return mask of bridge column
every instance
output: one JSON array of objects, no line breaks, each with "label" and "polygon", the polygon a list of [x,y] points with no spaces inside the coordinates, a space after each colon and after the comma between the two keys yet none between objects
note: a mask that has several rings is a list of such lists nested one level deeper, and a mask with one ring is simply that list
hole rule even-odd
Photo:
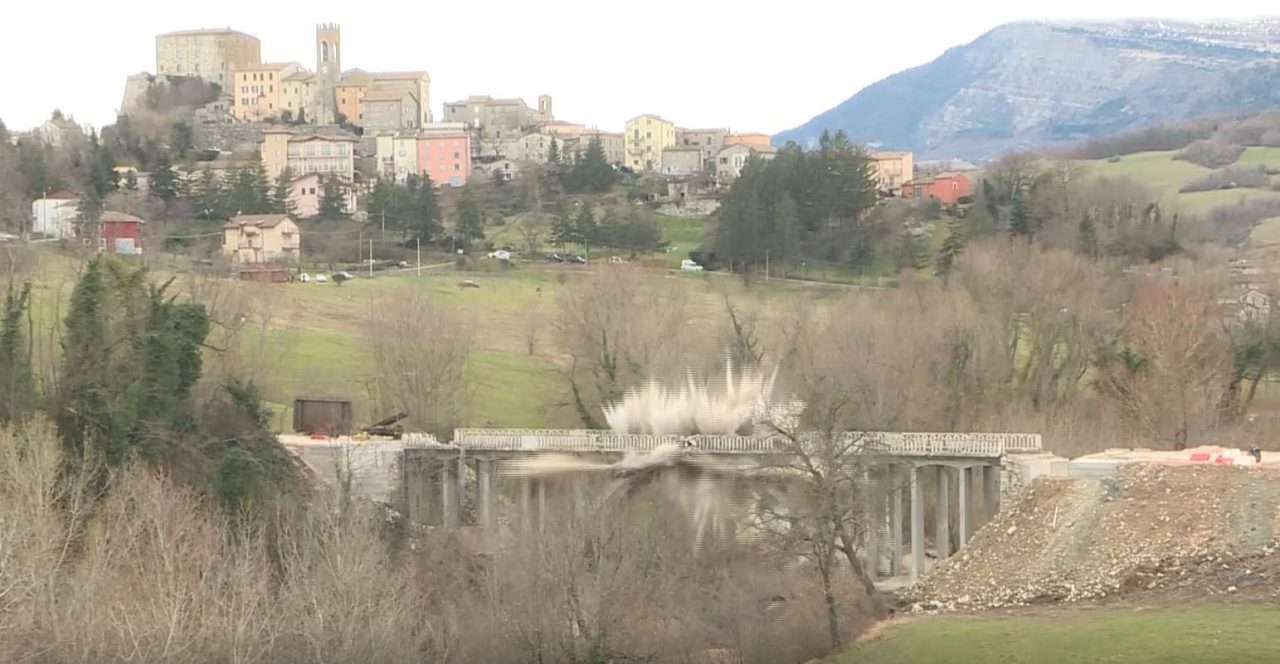
[{"label": "bridge column", "polygon": [[493,461],[482,459],[476,461],[477,469],[478,510],[480,524],[483,528],[490,529],[494,526],[493,481]]},{"label": "bridge column", "polygon": [[937,466],[935,533],[935,543],[938,560],[943,560],[951,555],[950,546],[950,469],[946,466]]},{"label": "bridge column", "polygon": [[519,481],[518,485],[520,520],[522,530],[528,531],[530,524],[530,498],[532,490],[531,484],[532,480],[526,477],[522,477]]},{"label": "bridge column", "polygon": [[971,503],[972,491],[971,482],[972,469],[967,467],[958,468],[958,512],[960,536],[960,547],[962,548],[967,545],[972,534]]},{"label": "bridge column", "polygon": [[984,467],[983,503],[985,514],[985,520],[989,522],[993,519],[999,508],[999,474],[1000,470],[999,466],[989,465]]},{"label": "bridge column", "polygon": [[540,478],[537,482],[537,498],[538,502],[537,511],[537,526],[540,533],[545,531],[547,520],[547,483],[546,479]]},{"label": "bridge column", "polygon": [[903,488],[901,480],[901,474],[896,466],[890,466],[890,483],[888,498],[890,502],[889,517],[889,572],[892,577],[901,574],[903,542]]},{"label": "bridge column", "polygon": [[862,477],[863,481],[864,524],[864,550],[865,560],[864,567],[873,581],[880,575],[880,550],[879,543],[884,520],[882,511],[876,501],[868,499],[877,493],[874,470],[870,468],[864,468]]},{"label": "bridge column", "polygon": [[911,547],[911,554],[910,577],[913,584],[918,582],[925,572],[924,523],[924,503],[922,475],[924,467],[913,465],[910,468]]},{"label": "bridge column", "polygon": [[452,460],[445,460],[442,464],[440,476],[442,519],[444,527],[456,527],[458,523],[459,512],[456,471],[456,466]]}]

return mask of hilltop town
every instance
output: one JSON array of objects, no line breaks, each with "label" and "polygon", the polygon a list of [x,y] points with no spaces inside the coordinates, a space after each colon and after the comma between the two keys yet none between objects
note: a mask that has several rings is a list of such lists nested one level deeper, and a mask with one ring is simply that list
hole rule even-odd
[{"label": "hilltop town", "polygon": [[[540,95],[532,107],[522,99],[479,94],[441,104],[439,117],[432,109],[430,76],[426,70],[381,72],[346,67],[340,25],[317,24],[313,70],[297,62],[262,62],[259,38],[230,28],[176,31],[156,36],[155,71],[127,77],[119,121],[133,127],[176,106],[189,106],[190,120],[175,121],[163,151],[187,157],[172,164],[175,182],[199,190],[201,182],[230,184],[240,172],[260,166],[296,220],[321,217],[325,191],[340,192],[339,211],[344,218],[367,219],[369,197],[378,182],[404,184],[411,180],[428,181],[436,187],[459,188],[478,177],[503,183],[518,180],[527,169],[580,162],[594,142],[611,170],[657,181],[655,200],[672,216],[701,217],[717,210],[719,199],[752,159],[771,160],[778,153],[767,134],[718,128],[688,128],[649,112],[625,120],[623,132],[606,131],[595,124],[557,118],[551,94]],[[970,194],[968,178],[959,173],[941,173],[949,167],[972,168],[969,164],[915,164],[911,152],[870,152],[878,188],[884,196],[933,198],[949,205]],[[32,204],[32,232],[46,237],[65,238],[81,233],[78,194],[63,189],[47,192]],[[132,178],[143,195],[149,190],[152,175],[145,165],[116,154],[115,177],[121,183]],[[121,253],[141,252],[140,234],[93,224],[90,232],[114,245],[122,234],[136,243],[121,245]],[[56,146],[73,121],[56,116],[32,132],[35,138]],[[214,205],[195,205],[191,217],[210,218]],[[138,214],[116,218],[141,220]]]}]

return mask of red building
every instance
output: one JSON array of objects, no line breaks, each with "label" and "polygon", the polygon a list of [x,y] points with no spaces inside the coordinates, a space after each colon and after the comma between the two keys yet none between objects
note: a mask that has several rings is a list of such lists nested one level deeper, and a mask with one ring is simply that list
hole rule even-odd
[{"label": "red building", "polygon": [[943,173],[928,179],[914,180],[904,185],[902,196],[906,198],[933,198],[946,205],[955,204],[959,198],[969,196],[971,191],[969,178],[963,173]]},{"label": "red building", "polygon": [[114,211],[104,211],[100,218],[101,231],[99,242],[99,250],[124,255],[137,255],[142,253],[142,238],[141,233],[144,220],[134,216]]}]

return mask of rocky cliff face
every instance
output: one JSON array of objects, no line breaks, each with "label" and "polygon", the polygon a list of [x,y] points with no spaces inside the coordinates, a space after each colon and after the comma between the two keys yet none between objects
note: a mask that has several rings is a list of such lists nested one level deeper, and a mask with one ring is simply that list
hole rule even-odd
[{"label": "rocky cliff face", "polygon": [[1280,18],[1251,21],[1199,23],[1140,21],[1073,23],[1017,23],[998,27],[969,44],[950,49],[936,60],[881,80],[801,126],[775,136],[775,143],[813,143],[824,129],[842,129],[857,141],[916,151],[922,158],[989,158],[1006,151],[1065,144],[1142,125],[1208,114],[1255,110],[1280,105]]}]

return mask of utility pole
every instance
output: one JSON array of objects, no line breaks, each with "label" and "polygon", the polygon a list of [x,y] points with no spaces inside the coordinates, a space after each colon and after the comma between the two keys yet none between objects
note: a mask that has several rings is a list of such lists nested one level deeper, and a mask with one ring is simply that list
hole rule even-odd
[{"label": "utility pole", "polygon": [[768,282],[770,277],[770,268],[769,264],[770,256],[770,251],[767,247],[766,252],[766,270],[765,281]]},{"label": "utility pole", "polygon": [[415,237],[416,249],[416,254],[417,276],[421,278],[421,272],[422,268],[421,261],[421,256],[420,237]]},{"label": "utility pole", "polygon": [[373,275],[373,241],[371,238],[369,241],[369,246],[368,273],[371,278]]},{"label": "utility pole", "polygon": [[385,241],[385,209],[381,213],[381,241]]}]

